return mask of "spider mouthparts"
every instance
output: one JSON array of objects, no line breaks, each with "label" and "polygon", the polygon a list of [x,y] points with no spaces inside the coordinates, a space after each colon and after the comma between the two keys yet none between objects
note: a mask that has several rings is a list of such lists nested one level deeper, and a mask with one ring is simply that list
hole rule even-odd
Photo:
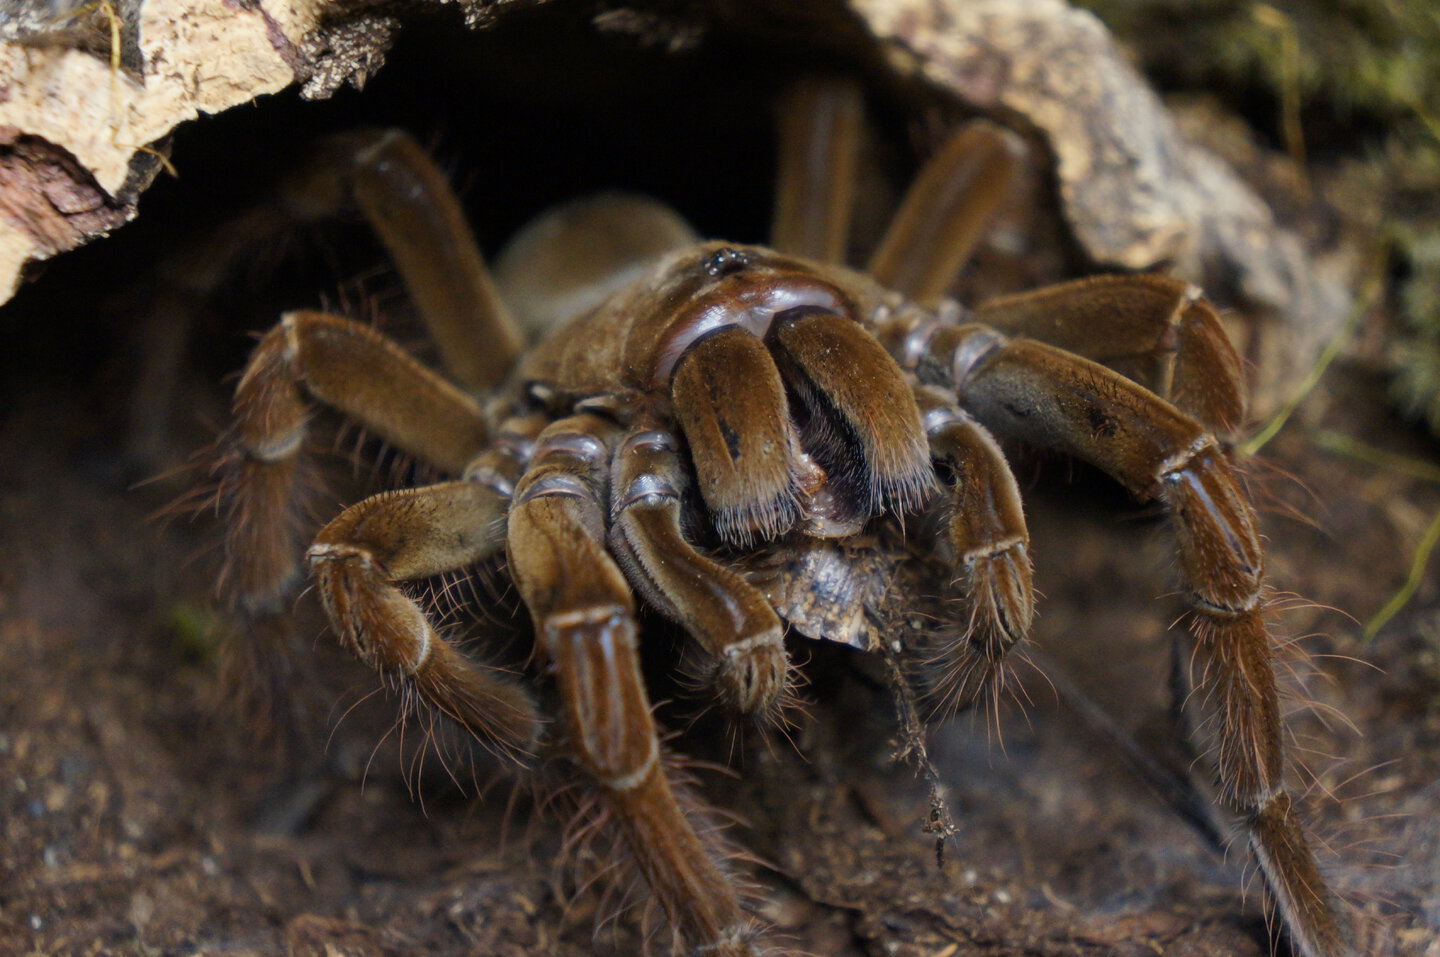
[{"label": "spider mouthparts", "polygon": [[849,501],[828,484],[824,484],[813,492],[802,496],[801,505],[804,515],[802,529],[808,535],[820,538],[841,538],[859,534],[869,516],[857,511]]}]

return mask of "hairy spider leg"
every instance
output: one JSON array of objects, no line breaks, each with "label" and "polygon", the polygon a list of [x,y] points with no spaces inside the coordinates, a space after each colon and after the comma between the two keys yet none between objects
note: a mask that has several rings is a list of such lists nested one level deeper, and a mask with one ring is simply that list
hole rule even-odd
[{"label": "hairy spider leg", "polygon": [[440,352],[442,364],[453,381],[476,394],[498,386],[514,365],[523,346],[519,332],[497,291],[476,243],[467,220],[446,176],[407,132],[388,129],[378,134],[373,144],[355,152],[353,171],[355,197],[399,268],[407,293],[418,309]]},{"label": "hairy spider leg", "polygon": [[402,450],[443,471],[457,475],[486,446],[490,434],[478,402],[419,363],[373,328],[343,318],[316,312],[289,312],[257,345],[238,384],[233,402],[235,455],[222,492],[231,515],[227,531],[224,591],[244,610],[278,612],[293,588],[299,570],[302,544],[297,512],[300,497],[299,472],[313,398],[331,407]]},{"label": "hairy spider leg", "polygon": [[641,421],[622,440],[615,456],[611,484],[610,547],[634,589],[666,616],[682,625],[695,642],[687,656],[686,671],[697,683],[714,689],[722,703],[738,713],[754,715],[763,721],[778,722],[789,679],[782,624],[767,600],[736,572],[700,554],[683,536],[681,525],[682,498],[690,481],[678,438],[670,432]]},{"label": "hairy spider leg", "polygon": [[1227,434],[1244,423],[1245,409],[1243,368],[1216,312],[1193,284],[1157,273],[1090,277],[987,301],[971,311],[971,318],[1012,336],[1032,338],[1106,365],[1153,391],[1216,432]]},{"label": "hairy spider leg", "polygon": [[322,529],[307,553],[311,571],[331,622],[343,646],[401,690],[413,690],[427,704],[471,731],[481,743],[517,761],[532,753],[541,725],[533,698],[519,683],[463,654],[441,635],[417,602],[394,583],[426,578],[463,568],[497,554],[504,545],[504,516],[509,497],[490,485],[468,480],[379,493],[352,506]]},{"label": "hairy spider leg", "polygon": [[220,475],[218,502],[226,517],[225,558],[219,592],[243,615],[242,638],[227,649],[226,670],[232,700],[259,739],[278,731],[287,737],[297,730],[281,710],[295,693],[288,684],[290,629],[282,624],[300,580],[302,551],[308,534],[308,500],[314,491],[304,447],[313,400],[327,405],[430,466],[457,475],[487,444],[490,433],[477,401],[416,361],[392,342],[368,326],[322,313],[298,312],[288,314],[256,345],[233,398],[230,449],[217,464]]},{"label": "hairy spider leg", "polygon": [[934,676],[928,689],[941,714],[951,715],[969,706],[994,680],[1010,649],[1029,633],[1035,610],[1028,532],[1017,483],[997,442],[984,427],[958,406],[946,391],[918,385],[916,391],[930,443],[930,453],[950,487],[945,529],[960,574],[957,581],[969,609],[968,619],[959,634],[942,631],[940,647],[929,650]]},{"label": "hairy spider leg", "polygon": [[781,95],[778,105],[778,149],[776,191],[770,246],[777,251],[821,262],[840,264],[845,263],[856,190],[858,156],[864,132],[864,100],[859,86],[851,79],[833,76],[817,76],[801,79]]},{"label": "hairy spider leg", "polygon": [[162,294],[145,321],[138,385],[130,401],[130,454],[144,460],[159,457],[180,366],[198,315],[243,257],[298,226],[334,219],[357,204],[388,250],[452,381],[476,393],[498,386],[521,352],[521,339],[502,300],[498,296],[459,203],[443,172],[407,132],[391,129],[362,129],[321,137],[280,180],[270,199],[217,225],[159,266]]},{"label": "hairy spider leg", "polygon": [[706,847],[678,803],[665,768],[638,657],[634,601],[624,575],[607,551],[608,487],[618,426],[604,417],[583,413],[554,422],[540,434],[531,464],[517,486],[508,521],[508,562],[518,589],[533,618],[539,651],[553,672],[564,707],[564,729],[573,758],[593,780],[626,837],[627,847],[681,943],[696,953],[752,957],[755,926],[744,914],[734,883]]},{"label": "hairy spider leg", "polygon": [[1195,651],[1189,675],[1195,690],[1190,703],[1205,715],[1198,730],[1208,742],[1222,799],[1237,814],[1294,942],[1307,957],[1336,957],[1350,952],[1343,906],[1322,877],[1284,780],[1285,753],[1273,660],[1275,645],[1266,620],[1267,598],[1257,518],[1223,447],[1199,422],[1147,390],[1099,364],[1034,340],[1010,339],[984,326],[943,327],[930,340],[929,351],[949,360],[920,365],[923,370],[948,369],[929,383],[954,390],[963,406],[989,427],[1007,436],[1082,459],[1106,472],[1141,500],[1160,500],[1174,521],[1182,579],[1191,608]]},{"label": "hairy spider leg", "polygon": [[977,120],[962,125],[924,165],[909,188],[865,270],[880,284],[922,304],[932,304],[946,295],[1010,190],[1016,167],[1024,155],[1024,144],[1016,134],[994,124]]}]

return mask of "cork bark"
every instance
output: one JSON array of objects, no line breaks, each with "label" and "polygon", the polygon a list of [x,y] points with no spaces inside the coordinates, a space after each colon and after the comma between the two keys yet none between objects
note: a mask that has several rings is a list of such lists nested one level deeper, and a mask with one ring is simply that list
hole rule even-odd
[{"label": "cork bark", "polygon": [[[1233,330],[1263,386],[1256,406],[1269,407],[1308,369],[1312,357],[1350,312],[1349,262],[1317,262],[1296,236],[1278,224],[1269,206],[1223,162],[1182,138],[1171,116],[1095,17],[1060,0],[830,0],[739,6],[713,2],[683,6],[640,0],[599,14],[556,8],[555,17],[589,17],[596,31],[626,32],[680,53],[704,42],[707,31],[723,30],[811,46],[858,62],[881,63],[899,80],[1030,132],[1051,151],[1061,210],[1077,244],[1097,266],[1127,270],[1163,268],[1226,296],[1246,314]],[[123,0],[90,14],[90,41],[76,43],[56,9],[80,0],[21,0],[48,14],[0,21],[0,304],[13,293],[28,262],[56,256],[135,217],[137,197],[162,169],[167,136],[177,125],[299,84],[307,97],[324,97],[348,80],[358,86],[378,68],[405,15],[435,7],[421,0],[378,8],[348,0]],[[529,7],[496,0],[452,0],[474,27]],[[119,30],[106,30],[113,8]]]},{"label": "cork bark", "polygon": [[119,18],[119,47],[81,42],[66,29],[67,14],[33,17],[31,24],[12,22],[9,36],[0,41],[0,301],[10,298],[26,261],[51,257],[112,229],[136,215],[137,196],[163,166],[164,138],[178,125],[202,114],[213,114],[286,88],[300,75],[304,46],[317,27],[326,0],[238,3],[223,0],[143,0],[132,7],[103,11]]}]

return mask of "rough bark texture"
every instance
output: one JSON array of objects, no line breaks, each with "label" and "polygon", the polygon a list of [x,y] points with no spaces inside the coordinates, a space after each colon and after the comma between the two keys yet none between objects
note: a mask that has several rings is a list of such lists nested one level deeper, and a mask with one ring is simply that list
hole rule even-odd
[{"label": "rough bark texture", "polygon": [[[1231,290],[1233,303],[1247,308],[1246,323],[1235,330],[1267,388],[1259,403],[1266,406],[1308,367],[1309,358],[1342,321],[1349,304],[1344,270],[1317,270],[1296,237],[1277,225],[1268,207],[1211,153],[1185,143],[1156,97],[1123,58],[1099,20],[1058,0],[1019,5],[998,0],[820,0],[798,5],[694,5],[682,16],[661,4],[614,9],[594,18],[597,27],[685,50],[716,28],[792,37],[851,57],[880,57],[899,76],[920,79],[948,99],[1035,130],[1051,152],[1066,220],[1085,254],[1097,265],[1133,270],[1164,266],[1211,289]],[[51,257],[112,229],[135,215],[138,195],[160,169],[165,137],[179,124],[302,83],[305,97],[327,97],[347,81],[360,86],[379,67],[401,21],[344,0],[133,0],[116,8],[120,43],[111,51],[108,31],[86,45],[63,33],[64,17],[13,22],[0,54],[0,297],[11,294],[26,262]],[[476,0],[460,4],[472,26],[502,19],[510,5]]]},{"label": "rough bark texture", "polygon": [[71,45],[68,34],[48,38],[46,31],[63,29],[65,17],[38,20],[33,31],[14,24],[14,33],[0,44],[0,144],[4,144],[6,175],[0,189],[0,294],[9,297],[27,260],[48,258],[109,230],[135,215],[137,194],[161,166],[154,146],[177,125],[204,113],[215,113],[284,88],[295,80],[298,63],[295,48],[317,23],[320,4],[303,0],[261,7],[211,0],[145,0],[119,25],[132,33],[138,56],[138,70],[113,62],[110,55]]}]

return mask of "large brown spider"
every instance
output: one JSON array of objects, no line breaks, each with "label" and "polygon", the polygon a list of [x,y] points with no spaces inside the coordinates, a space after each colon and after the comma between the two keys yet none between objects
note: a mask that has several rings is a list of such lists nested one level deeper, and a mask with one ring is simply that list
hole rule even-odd
[{"label": "large brown spider", "polygon": [[[777,721],[790,682],[784,630],[865,645],[854,620],[900,621],[908,596],[887,584],[940,562],[953,626],[887,635],[928,666],[927,684],[946,710],[969,706],[1030,626],[1033,608],[1028,537],[1015,481],[991,432],[1093,462],[1141,500],[1159,500],[1174,520],[1183,588],[1192,608],[1189,710],[1226,807],[1239,817],[1293,942],[1308,957],[1351,952],[1342,906],[1322,878],[1283,781],[1285,760],[1256,516],[1216,435],[1243,414],[1239,363],[1211,307],[1187,283],[1156,275],[1093,278],[963,309],[942,298],[1005,191],[1018,146],[1014,135],[984,123],[962,127],[921,172],[863,274],[840,265],[852,206],[860,95],[852,85],[822,80],[800,85],[785,105],[774,248],[698,241],[656,205],[615,197],[561,209],[525,231],[497,268],[519,324],[501,299],[442,175],[405,134],[359,134],[321,173],[320,207],[351,191],[392,253],[450,375],[447,381],[366,325],[320,312],[291,312],[258,343],[235,393],[226,588],[239,605],[256,613],[286,608],[300,576],[299,467],[312,400],[329,406],[452,480],[383,492],[352,506],[324,527],[304,554],[340,641],[360,659],[500,752],[523,762],[546,733],[571,756],[609,811],[683,952],[748,956],[766,951],[766,933],[676,798],[638,664],[637,604],[643,602],[684,628],[690,673],[734,712]],[[466,568],[501,553],[534,625],[536,671],[554,683],[564,714],[548,732],[529,689],[459,651],[399,584]]]}]

